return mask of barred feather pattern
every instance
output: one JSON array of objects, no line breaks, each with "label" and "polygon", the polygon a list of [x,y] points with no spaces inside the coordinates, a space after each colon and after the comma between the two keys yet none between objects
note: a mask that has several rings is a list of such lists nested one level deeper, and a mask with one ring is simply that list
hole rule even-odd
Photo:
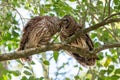
[{"label": "barred feather pattern", "polygon": [[[29,21],[28,22],[24,28],[23,30],[23,34],[21,40],[18,50],[18,51],[21,50],[22,50],[35,47],[40,47],[40,45],[43,45],[48,44],[52,36],[56,33],[60,31],[60,26],[58,25],[59,19],[58,17],[44,16],[37,16],[33,18]],[[29,60],[31,59],[28,57],[24,59]]]},{"label": "barred feather pattern", "polygon": [[[82,29],[82,26],[78,24],[72,16],[68,15],[64,16],[60,21],[60,23],[59,23],[61,27],[60,36],[61,41],[63,41],[67,38],[75,34],[78,30]],[[93,43],[88,34],[85,34],[81,36],[77,38],[77,39],[70,43],[70,45],[76,47],[81,48],[92,51],[94,47]],[[76,59],[81,65],[86,66],[86,65],[90,66],[95,64],[96,58],[97,57],[91,57],[87,58],[89,57],[84,57],[80,55],[78,54],[80,53],[74,53],[70,51],[67,52]],[[80,52],[83,53],[84,55],[84,52]]]}]

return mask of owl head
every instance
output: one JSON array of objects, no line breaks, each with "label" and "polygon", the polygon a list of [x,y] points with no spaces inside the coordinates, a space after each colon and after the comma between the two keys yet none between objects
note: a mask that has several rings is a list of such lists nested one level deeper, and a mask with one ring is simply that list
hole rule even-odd
[{"label": "owl head", "polygon": [[67,29],[71,29],[75,27],[76,23],[75,19],[70,15],[65,15],[61,20],[60,18],[60,23],[59,23],[61,27],[62,28]]},{"label": "owl head", "polygon": [[82,27],[78,24],[74,18],[75,17],[73,17],[70,15],[66,15],[61,19],[60,20],[59,25],[61,28],[61,35],[63,35],[67,37],[69,37],[74,34],[77,30],[79,30],[80,27]]}]

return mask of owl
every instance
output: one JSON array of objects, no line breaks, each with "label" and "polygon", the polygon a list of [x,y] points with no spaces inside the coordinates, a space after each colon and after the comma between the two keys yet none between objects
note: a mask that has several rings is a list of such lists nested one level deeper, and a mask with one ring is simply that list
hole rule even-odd
[{"label": "owl", "polygon": [[[37,16],[33,18],[29,21],[28,22],[24,28],[23,31],[23,33],[20,43],[18,50],[18,51],[28,49],[28,48],[39,47],[42,45],[44,45],[48,44],[54,34],[60,31],[60,25],[59,27],[58,23],[60,19],[59,18],[54,16],[55,17],[49,16]],[[30,60],[30,57],[25,57],[27,58],[23,58],[26,60]]]},{"label": "owl", "polygon": [[[82,26],[75,21],[75,20],[72,16],[68,15],[67,15],[63,17],[60,21],[59,25],[61,26],[60,37],[61,41],[66,41],[64,40],[70,37],[75,34],[78,30],[82,29]],[[93,43],[88,34],[83,34],[83,35],[76,38],[73,42],[69,43],[70,46],[73,46],[78,48],[82,48],[82,49],[91,51],[95,48],[94,47]],[[70,51],[67,51],[70,55],[74,57],[78,62],[84,66],[88,65],[89,66],[94,65],[96,60],[96,58],[92,57],[87,58],[89,57],[84,57],[80,55],[78,54],[80,53],[74,53]],[[84,52],[80,52],[83,53],[84,55]]]}]

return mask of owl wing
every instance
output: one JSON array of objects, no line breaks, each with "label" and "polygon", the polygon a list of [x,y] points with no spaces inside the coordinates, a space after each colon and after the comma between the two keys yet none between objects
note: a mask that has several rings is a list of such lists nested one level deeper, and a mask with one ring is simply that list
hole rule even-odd
[{"label": "owl wing", "polygon": [[20,43],[18,50],[18,51],[23,50],[24,50],[26,42],[28,41],[28,37],[31,30],[33,29],[34,25],[42,19],[42,17],[38,16],[37,16],[33,18],[29,21],[28,21],[23,30],[23,33]]},{"label": "owl wing", "polygon": [[[24,31],[23,35],[22,36],[21,43],[20,41],[20,46],[18,50],[22,50],[35,47],[42,45],[43,45],[47,44],[50,40],[53,34],[56,34],[54,33],[58,31],[56,30],[52,31],[48,28],[54,29],[53,28],[57,27],[52,23],[47,19],[49,19],[52,17],[44,16],[46,17],[43,16],[41,20],[41,16],[40,19],[35,19],[35,18],[29,21],[25,27],[23,31]],[[24,59],[26,60],[30,60],[28,56],[27,58]]]},{"label": "owl wing", "polygon": [[85,34],[86,38],[85,41],[86,39],[86,43],[88,46],[90,51],[92,51],[94,48],[93,42],[92,41],[88,34]]},{"label": "owl wing", "polygon": [[[28,21],[23,30],[23,33],[19,46],[18,50],[17,48],[18,51],[23,50],[26,48],[26,44],[29,40],[29,35],[30,33],[34,27],[34,25],[42,19],[42,17],[38,16],[37,16],[33,18],[29,21]],[[22,61],[30,61],[31,59],[31,57],[27,57],[25,58],[21,58]]]},{"label": "owl wing", "polygon": [[[94,47],[93,43],[88,34],[86,34],[82,36],[77,38],[72,44],[71,42],[71,45],[77,47],[82,48],[87,50],[91,50],[90,51],[94,49]],[[86,57],[79,55],[79,53],[68,52],[82,65],[85,66],[87,65],[90,66],[95,64],[96,58],[94,57]],[[84,55],[84,52],[80,52],[83,53]]]}]

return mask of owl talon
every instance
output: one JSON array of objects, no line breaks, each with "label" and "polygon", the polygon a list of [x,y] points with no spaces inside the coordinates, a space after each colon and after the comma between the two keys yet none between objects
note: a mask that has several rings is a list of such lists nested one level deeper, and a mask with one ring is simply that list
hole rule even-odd
[{"label": "owl talon", "polygon": [[21,58],[21,61],[24,62],[30,62],[31,61],[31,57],[27,57],[25,58]]}]

